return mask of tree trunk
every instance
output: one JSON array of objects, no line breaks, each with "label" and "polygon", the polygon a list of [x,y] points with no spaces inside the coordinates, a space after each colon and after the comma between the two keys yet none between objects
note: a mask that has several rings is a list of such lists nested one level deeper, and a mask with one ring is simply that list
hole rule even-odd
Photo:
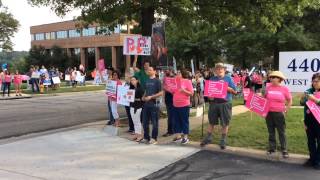
[{"label": "tree trunk", "polygon": [[141,18],[142,16],[141,25],[142,35],[145,36],[151,36],[152,32],[152,24],[153,24],[155,20],[154,15],[155,11],[153,7],[142,7],[141,12]]}]

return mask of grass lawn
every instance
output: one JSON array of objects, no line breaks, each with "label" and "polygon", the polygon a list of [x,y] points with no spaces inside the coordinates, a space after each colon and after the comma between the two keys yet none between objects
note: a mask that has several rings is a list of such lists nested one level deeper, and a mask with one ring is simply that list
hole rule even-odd
[{"label": "grass lawn", "polygon": [[[101,86],[77,86],[76,88],[68,87],[63,88],[59,88],[55,90],[53,90],[49,88],[48,92],[43,93],[46,94],[53,94],[60,93],[75,92],[90,91],[105,90],[105,86],[103,85],[99,85]],[[30,90],[24,90],[23,93],[30,94],[32,94],[32,91]]]},{"label": "grass lawn", "polygon": [[[233,116],[230,126],[230,130],[228,138],[228,145],[236,147],[244,147],[258,149],[262,150],[266,150],[268,143],[268,134],[266,124],[264,119],[253,113],[252,120],[251,119],[251,113],[247,112],[239,115]],[[308,154],[307,146],[307,142],[306,135],[304,130],[303,117],[303,109],[291,109],[288,114],[286,120],[287,130],[286,128],[287,141],[289,153]],[[191,131],[190,138],[194,141],[201,141],[201,126]],[[220,138],[220,131],[214,134],[214,139],[213,143],[217,145]],[[206,124],[204,130],[204,136],[206,133],[206,129],[208,124]],[[278,137],[277,139],[278,144],[279,146]]]}]

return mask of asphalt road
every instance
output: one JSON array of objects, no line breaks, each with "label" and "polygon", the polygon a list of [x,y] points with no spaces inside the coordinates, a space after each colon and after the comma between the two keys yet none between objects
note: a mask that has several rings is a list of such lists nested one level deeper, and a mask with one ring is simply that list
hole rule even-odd
[{"label": "asphalt road", "polygon": [[223,180],[303,180],[312,180],[319,179],[320,175],[320,171],[298,165],[262,160],[234,155],[203,150],[195,154],[170,165],[161,170],[141,179],[144,180],[210,180],[216,179]]},{"label": "asphalt road", "polygon": [[[0,138],[6,138],[14,136],[18,136],[31,133],[45,131],[54,129],[67,127],[80,124],[92,122],[109,119],[106,104],[106,98],[103,92],[86,92],[84,93],[78,93],[46,97],[37,97],[26,99],[4,100],[0,101]],[[122,118],[125,114],[124,108],[120,109],[120,115]]]}]

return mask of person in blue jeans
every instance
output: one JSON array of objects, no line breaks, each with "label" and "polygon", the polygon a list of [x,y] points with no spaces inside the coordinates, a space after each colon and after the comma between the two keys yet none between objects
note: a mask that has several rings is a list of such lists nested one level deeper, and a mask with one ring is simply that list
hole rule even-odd
[{"label": "person in blue jeans", "polygon": [[[148,67],[148,73],[149,79],[146,80],[145,87],[146,85],[145,93],[142,99],[144,102],[143,112],[142,113],[144,133],[144,138],[143,142],[147,144],[157,144],[158,131],[159,111],[159,103],[157,102],[157,98],[163,95],[162,89],[161,86],[161,81],[157,78],[156,77],[156,72],[153,66]],[[152,124],[152,135],[150,139],[149,130],[149,124],[150,120]]]}]

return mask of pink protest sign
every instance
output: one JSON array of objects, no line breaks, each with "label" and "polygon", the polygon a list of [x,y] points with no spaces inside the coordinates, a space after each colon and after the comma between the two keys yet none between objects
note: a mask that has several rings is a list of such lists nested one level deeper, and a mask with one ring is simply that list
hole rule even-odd
[{"label": "pink protest sign", "polygon": [[[314,116],[320,125],[320,106],[317,105],[314,101],[308,100],[306,103],[306,104]],[[320,98],[320,94],[318,93],[316,94],[315,95],[316,98]]]},{"label": "pink protest sign", "polygon": [[205,81],[204,96],[206,96],[212,98],[221,98],[225,99],[227,95],[228,82],[219,81],[215,81],[207,80]]},{"label": "pink protest sign", "polygon": [[250,88],[243,88],[243,94],[244,100],[247,100],[250,93]]},{"label": "pink protest sign", "polygon": [[233,80],[236,85],[239,84],[240,84],[241,78],[242,77],[236,76],[232,78],[234,79]]},{"label": "pink protest sign", "polygon": [[171,92],[173,92],[177,90],[178,89],[177,78],[175,78],[165,77],[164,80],[164,86]]},{"label": "pink protest sign", "polygon": [[29,76],[25,75],[21,75],[23,76],[21,77],[23,81],[25,81],[29,80]]},{"label": "pink protest sign", "polygon": [[98,62],[98,69],[100,72],[105,70],[105,66],[104,59],[100,59]]},{"label": "pink protest sign", "polygon": [[268,113],[269,109],[269,103],[267,99],[257,95],[252,92],[251,91],[248,97],[246,102],[246,106],[247,108],[261,116],[266,117]]}]

